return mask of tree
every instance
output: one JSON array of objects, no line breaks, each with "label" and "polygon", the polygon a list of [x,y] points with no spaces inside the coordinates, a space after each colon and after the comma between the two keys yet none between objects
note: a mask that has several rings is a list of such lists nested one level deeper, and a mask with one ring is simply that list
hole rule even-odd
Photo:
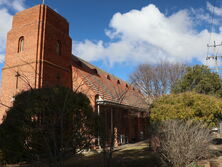
[{"label": "tree", "polygon": [[210,157],[211,153],[209,149],[210,142],[212,139],[209,128],[207,128],[201,123],[194,123],[181,121],[171,120],[165,122],[161,124],[157,131],[158,131],[160,143],[160,148],[159,146],[158,151],[165,162],[167,162],[168,166],[173,167],[187,167],[196,166],[195,164],[202,159],[206,159]]},{"label": "tree", "polygon": [[151,106],[150,113],[151,119],[154,121],[161,122],[166,120],[175,119],[187,120],[202,121],[206,123],[211,126],[215,126],[218,122],[222,120],[222,100],[218,98],[212,96],[200,94],[193,92],[184,92],[186,93],[176,94],[166,95],[154,101],[154,102]]},{"label": "tree", "polygon": [[135,85],[145,96],[148,104],[150,104],[151,103],[153,99],[162,95],[170,93],[172,85],[174,85],[176,81],[182,77],[186,70],[186,66],[182,64],[175,64],[163,61],[158,64],[154,65],[148,64],[142,64],[138,66],[134,73],[131,74],[130,79],[134,86]]},{"label": "tree", "polygon": [[187,72],[181,79],[177,81],[177,82],[172,88],[172,92],[175,93],[179,93],[189,91],[194,91],[198,93],[213,95],[220,97],[222,97],[222,81],[218,74],[214,72],[209,71],[211,70],[206,66],[202,65],[196,65],[192,67],[188,67]]},{"label": "tree", "polygon": [[5,117],[2,125],[0,125],[0,148],[6,161],[10,162],[29,161],[33,162],[38,161],[42,161],[50,166],[63,166],[63,162],[66,156],[70,155],[89,146],[94,134],[94,116],[88,99],[83,93],[75,93],[70,89],[62,87],[55,87],[53,88],[30,89],[32,90],[22,92],[16,96],[13,105],[9,110],[6,117]]}]

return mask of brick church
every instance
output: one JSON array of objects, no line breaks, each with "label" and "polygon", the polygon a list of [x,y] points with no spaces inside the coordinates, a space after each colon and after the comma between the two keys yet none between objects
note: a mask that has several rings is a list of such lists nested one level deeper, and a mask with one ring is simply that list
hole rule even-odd
[{"label": "brick church", "polygon": [[[0,114],[1,118],[7,112],[7,108],[12,104],[15,95],[22,90],[27,90],[31,88],[35,89],[43,87],[49,87],[57,85],[65,86],[77,91],[85,93],[88,97],[95,112],[102,116],[106,124],[107,132],[113,131],[115,135],[115,142],[121,144],[138,141],[144,138],[146,134],[146,128],[145,123],[148,116],[147,108],[140,92],[132,86],[120,79],[108,73],[72,54],[72,40],[69,35],[69,24],[66,19],[45,5],[38,5],[17,13],[13,18],[12,28],[8,33],[4,68],[2,70],[1,99],[1,107]],[[99,136],[97,142],[99,143]]]}]

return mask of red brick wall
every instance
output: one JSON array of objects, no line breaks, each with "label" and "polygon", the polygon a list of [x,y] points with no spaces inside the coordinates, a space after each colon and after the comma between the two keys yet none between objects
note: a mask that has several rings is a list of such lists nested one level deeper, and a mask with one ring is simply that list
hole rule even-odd
[{"label": "red brick wall", "polygon": [[[13,19],[12,29],[9,32],[7,38],[7,43],[5,63],[2,73],[2,83],[1,102],[7,106],[10,106],[14,96],[19,92],[31,88],[48,87],[56,85],[62,85],[84,93],[87,95],[95,111],[96,108],[95,99],[96,93],[90,87],[83,83],[83,79],[77,66],[72,65],[72,41],[69,35],[69,25],[66,19],[65,19],[51,9],[44,5],[39,5],[16,14]],[[132,117],[126,112],[116,109],[113,116],[117,135],[125,134],[131,139],[140,136],[139,132],[144,130],[141,114],[137,113],[136,116]],[[24,36],[24,51],[18,53],[18,41],[21,36]],[[58,54],[56,50],[58,40],[61,44],[61,54]],[[0,121],[2,116],[7,108],[0,106]],[[125,84],[122,85],[116,84],[116,80],[111,80],[112,84],[117,86],[121,86],[125,88]],[[17,79],[16,74],[18,71],[20,75]],[[108,127],[111,126],[108,118]],[[126,124],[122,124],[123,118]],[[105,81],[108,79],[104,76]]]},{"label": "red brick wall", "polygon": [[[29,9],[23,11],[16,14],[13,18],[12,29],[8,32],[7,39],[6,54],[5,59],[5,63],[4,67],[2,71],[2,85],[1,100],[5,105],[10,106],[10,102],[12,101],[12,97],[21,89],[22,89],[29,84],[33,87],[35,87],[35,79],[36,63],[37,52],[39,44],[38,35],[39,37],[39,20],[42,8],[40,6],[36,6],[36,7]],[[18,53],[18,41],[21,36],[24,36],[24,51]],[[16,89],[16,70],[23,75],[22,79],[18,79],[18,89]],[[4,109],[2,109],[0,115],[4,114]],[[28,84],[24,84],[24,80],[27,80]],[[34,75],[32,74],[34,70]]]},{"label": "red brick wall", "polygon": [[[45,5],[38,5],[32,8],[27,9],[16,14],[13,18],[12,29],[8,32],[7,41],[5,63],[2,73],[2,83],[1,102],[7,106],[11,106],[12,97],[21,90],[32,88],[36,88],[55,85],[63,85],[72,88],[71,61],[72,40],[69,36],[69,24],[64,18]],[[24,51],[18,53],[18,44],[20,36],[24,36]],[[56,54],[56,45],[57,41],[61,41],[61,55]],[[0,120],[5,111],[6,108],[0,107]],[[17,82],[16,72],[19,72],[20,76]]]},{"label": "red brick wall", "polygon": [[[48,7],[46,14],[45,30],[44,43],[44,53],[43,58],[45,62],[44,61],[43,70],[43,86],[49,86],[57,84],[63,85],[71,88],[72,87],[71,74],[71,63],[72,53],[71,55],[72,49],[72,41],[70,37],[69,36],[69,25],[67,21],[61,16],[59,15],[49,8]],[[57,42],[59,41],[61,45],[61,53],[60,55],[56,52]]]}]

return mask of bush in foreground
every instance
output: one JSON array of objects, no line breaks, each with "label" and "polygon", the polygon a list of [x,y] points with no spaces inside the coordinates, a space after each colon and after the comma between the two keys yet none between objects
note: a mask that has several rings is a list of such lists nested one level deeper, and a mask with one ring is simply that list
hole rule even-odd
[{"label": "bush in foreground", "polygon": [[20,93],[15,98],[13,105],[9,110],[6,117],[5,117],[2,125],[0,125],[0,149],[2,152],[4,159],[9,163],[15,163],[23,161],[42,161],[50,166],[63,166],[63,161],[68,155],[84,148],[90,144],[94,130],[94,118],[91,106],[88,98],[83,93],[75,93],[70,89],[62,87],[56,87],[52,88],[44,88],[31,90]]},{"label": "bush in foreground", "polygon": [[190,167],[197,166],[196,163],[202,159],[206,159],[210,157],[211,155],[209,148],[210,141],[212,140],[209,129],[205,127],[202,123],[194,123],[182,121],[175,120],[171,120],[165,122],[161,124],[160,128],[157,130],[159,135],[160,145],[158,151],[160,154],[163,160],[165,160],[169,166],[174,167]]}]

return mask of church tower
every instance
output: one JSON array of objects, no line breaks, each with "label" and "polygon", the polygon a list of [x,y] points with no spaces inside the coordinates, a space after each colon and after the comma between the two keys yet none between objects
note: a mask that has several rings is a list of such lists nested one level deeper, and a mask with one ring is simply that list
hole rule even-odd
[{"label": "church tower", "polygon": [[72,45],[72,41],[69,35],[69,24],[66,19],[45,5],[38,5],[17,13],[13,18],[12,28],[7,35],[7,44],[6,49],[5,64],[2,70],[2,82],[1,103],[6,106],[10,106],[14,95],[23,90],[34,88],[48,87],[56,85],[61,85],[72,88],[72,82],[71,73]]}]

